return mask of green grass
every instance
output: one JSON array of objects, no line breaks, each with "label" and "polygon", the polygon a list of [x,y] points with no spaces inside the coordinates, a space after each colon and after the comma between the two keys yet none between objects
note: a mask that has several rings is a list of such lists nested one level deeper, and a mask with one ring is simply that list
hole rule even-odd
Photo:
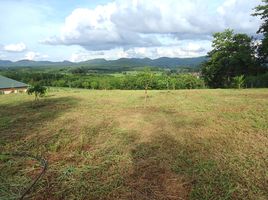
[{"label": "green grass", "polygon": [[[191,90],[169,91],[149,91],[149,98],[145,103],[143,91],[99,91],[72,89],[63,89],[51,88],[47,97],[43,98],[37,105],[33,103],[33,97],[23,94],[0,95],[0,152],[26,152],[45,157],[48,161],[49,167],[45,175],[27,198],[32,199],[163,199],[222,200],[235,199],[268,200],[268,89],[236,90]],[[0,199],[16,199],[31,182],[40,169],[37,163],[28,159],[22,159],[0,156]]]}]

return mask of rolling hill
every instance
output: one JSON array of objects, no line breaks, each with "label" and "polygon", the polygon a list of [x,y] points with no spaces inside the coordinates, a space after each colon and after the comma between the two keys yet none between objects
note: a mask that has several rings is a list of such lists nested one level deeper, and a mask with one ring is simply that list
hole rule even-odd
[{"label": "rolling hill", "polygon": [[119,68],[117,67],[124,68],[143,67],[145,66],[165,68],[186,67],[196,67],[200,65],[204,61],[208,58],[204,57],[186,58],[174,58],[162,57],[157,59],[143,58],[122,58],[115,60],[96,59],[80,62],[74,62],[66,61],[58,62],[44,61],[40,61],[22,60],[14,62],[6,60],[0,60],[0,67],[4,68],[19,67],[73,67],[77,66],[86,67],[97,69],[102,69]]}]

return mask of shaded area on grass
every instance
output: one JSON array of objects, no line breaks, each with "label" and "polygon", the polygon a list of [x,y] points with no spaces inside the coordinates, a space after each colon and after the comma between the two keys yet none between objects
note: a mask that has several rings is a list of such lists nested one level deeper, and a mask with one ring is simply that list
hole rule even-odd
[{"label": "shaded area on grass", "polygon": [[65,112],[76,104],[77,99],[70,97],[61,97],[57,98],[49,98],[43,99],[38,102],[28,101],[20,102],[16,102],[10,105],[0,105],[0,128],[1,144],[6,143],[8,139],[13,142],[17,141],[30,134],[34,131],[38,131],[40,127],[42,127],[46,122],[51,121],[55,119],[61,114]]},{"label": "shaded area on grass", "polygon": [[191,180],[186,176],[174,173],[171,167],[172,163],[175,158],[178,149],[181,145],[177,142],[171,136],[164,134],[157,135],[150,140],[152,141],[146,142],[138,143],[132,151],[131,153],[132,157],[132,168],[129,173],[127,177],[125,177],[127,187],[129,187],[131,192],[126,199],[134,199],[167,200],[188,199],[191,188]]},{"label": "shaded area on grass", "polygon": [[51,194],[53,194],[53,199],[120,199],[121,195],[125,193],[127,188],[124,185],[124,178],[128,171],[131,161],[129,157],[129,150],[135,141],[136,134],[118,130],[116,124],[113,120],[106,119],[97,124],[86,127],[76,140],[77,144],[78,145],[72,146],[70,142],[67,144],[68,152],[61,154],[61,158],[50,158],[51,162],[50,170],[47,174],[41,185],[42,191],[41,195],[46,199],[51,199]]},{"label": "shaded area on grass", "polygon": [[[39,135],[40,128],[50,121],[54,120],[69,109],[76,104],[77,100],[75,98],[67,97],[58,97],[60,98],[43,99],[38,102],[26,101],[20,102],[16,101],[12,104],[8,105],[0,105],[0,149],[0,153],[15,153],[30,152],[35,155],[40,154],[39,148],[41,148],[45,143],[49,141],[49,136],[45,138]],[[10,157],[0,155],[0,199],[15,199],[19,197],[32,182],[32,181],[40,171],[38,163],[28,158]]]},{"label": "shaded area on grass", "polygon": [[133,171],[127,179],[127,184],[132,190],[131,195],[128,199],[153,199],[157,200],[188,199],[213,199],[217,197],[217,199],[232,199],[235,188],[234,181],[230,173],[221,170],[220,166],[208,155],[204,155],[197,146],[186,144],[179,142],[172,136],[165,134],[160,134],[153,137],[151,141],[138,144],[132,152],[133,162]]}]

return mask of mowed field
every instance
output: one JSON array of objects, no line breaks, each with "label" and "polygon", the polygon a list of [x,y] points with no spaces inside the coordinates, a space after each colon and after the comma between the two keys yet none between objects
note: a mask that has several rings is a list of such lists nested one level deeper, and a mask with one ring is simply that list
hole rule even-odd
[{"label": "mowed field", "polygon": [[[0,152],[4,153],[25,152],[42,156],[47,159],[49,165],[45,175],[31,191],[27,199],[72,200],[120,199],[151,200],[180,200],[184,199],[207,200],[226,200],[230,199],[253,200],[268,200],[268,89],[234,90],[191,90],[169,91],[149,91],[148,101],[144,102],[144,91],[101,91],[70,89],[50,89],[49,94],[36,105],[32,103],[35,97],[24,94],[0,95]],[[0,199],[17,199],[40,171],[39,164],[31,159],[0,155]]]}]

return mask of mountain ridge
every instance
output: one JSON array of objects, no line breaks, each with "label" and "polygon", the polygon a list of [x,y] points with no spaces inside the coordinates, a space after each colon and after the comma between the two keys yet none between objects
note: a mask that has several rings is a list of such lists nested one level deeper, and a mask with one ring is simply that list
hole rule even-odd
[{"label": "mountain ridge", "polygon": [[68,67],[72,66],[91,67],[143,67],[145,66],[166,68],[179,67],[196,67],[198,66],[207,59],[204,55],[200,57],[186,58],[179,58],[161,57],[156,59],[146,58],[120,58],[116,60],[96,59],[78,62],[64,61],[55,62],[51,61],[43,61],[23,60],[15,61],[15,62],[7,60],[0,60],[0,67],[58,67]]}]

